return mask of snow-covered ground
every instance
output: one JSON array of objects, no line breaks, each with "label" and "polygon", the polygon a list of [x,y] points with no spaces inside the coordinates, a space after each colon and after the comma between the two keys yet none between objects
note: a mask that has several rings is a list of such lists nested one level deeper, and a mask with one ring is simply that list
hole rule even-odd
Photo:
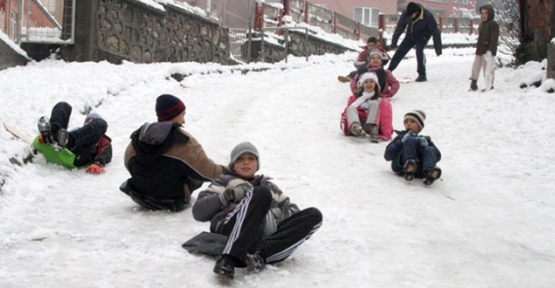
[{"label": "snow-covered ground", "polygon": [[[399,93],[392,99],[395,129],[401,129],[404,112],[420,108],[428,114],[423,134],[431,135],[442,154],[443,179],[426,188],[419,180],[408,182],[392,173],[382,154],[388,142],[373,144],[366,140],[343,136],[338,122],[349,95],[348,85],[337,82],[336,77],[350,72],[355,53],[290,59],[288,63],[247,65],[243,68],[271,68],[263,72],[229,72],[238,67],[194,63],[152,64],[67,63],[50,60],[0,71],[0,121],[12,124],[28,135],[37,135],[36,122],[41,115],[49,115],[51,107],[58,101],[68,101],[75,108],[69,125],[76,128],[82,124],[86,107],[91,107],[109,121],[108,135],[113,139],[114,157],[103,175],[88,175],[82,170],[69,171],[48,163],[39,155],[26,166],[11,165],[9,157],[22,158],[31,148],[0,129],[0,172],[5,180],[0,193],[0,287],[449,287],[555,287],[555,200],[553,174],[555,167],[554,95],[544,91],[555,86],[553,79],[545,82],[543,87],[520,89],[520,84],[545,75],[545,63],[532,62],[518,69],[498,68],[493,92],[467,92],[474,49],[446,49],[440,58],[428,49],[428,82],[402,84]],[[190,208],[180,213],[154,212],[141,209],[117,188],[129,176],[123,165],[123,154],[131,133],[143,123],[155,121],[154,98],[163,93],[170,93],[182,98],[188,108],[185,129],[192,133],[216,162],[228,163],[230,150],[240,141],[252,141],[261,152],[261,173],[273,176],[276,183],[302,208],[317,206],[324,214],[323,227],[287,260],[256,275],[239,270],[233,283],[220,283],[213,272],[214,258],[192,255],[180,247],[183,242],[208,228],[208,223],[195,222]],[[404,59],[394,74],[398,79],[417,76],[415,58]],[[179,83],[169,76],[173,73],[193,74]]]}]

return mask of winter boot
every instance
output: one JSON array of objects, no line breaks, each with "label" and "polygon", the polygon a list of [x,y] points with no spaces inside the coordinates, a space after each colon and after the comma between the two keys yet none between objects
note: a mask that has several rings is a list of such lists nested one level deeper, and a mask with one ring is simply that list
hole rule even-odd
[{"label": "winter boot", "polygon": [[59,129],[56,134],[55,142],[58,146],[59,151],[63,150],[67,145],[68,144],[69,136],[68,131],[65,129]]},{"label": "winter boot", "polygon": [[371,124],[370,131],[370,141],[373,143],[378,143],[380,138],[379,137],[379,126],[374,124]]},{"label": "winter boot", "polygon": [[431,185],[433,184],[435,180],[439,179],[442,173],[442,170],[438,167],[434,167],[434,168],[424,171],[424,174],[425,178],[422,182],[426,185]]},{"label": "winter boot", "polygon": [[414,80],[417,82],[423,82],[427,81],[427,78],[425,74],[419,74],[419,76]]},{"label": "winter boot", "polygon": [[351,129],[351,133],[355,136],[362,137],[367,136],[366,132],[363,129],[359,122],[354,122],[351,126],[350,131]]},{"label": "winter boot", "polygon": [[477,81],[478,80],[471,80],[470,88],[472,91],[476,91],[478,90]]},{"label": "winter boot", "polygon": [[51,124],[47,116],[42,116],[39,120],[37,126],[42,138],[42,143],[51,145],[53,142],[51,130]]},{"label": "winter boot", "polygon": [[214,268],[213,267],[213,272],[219,275],[224,276],[230,279],[234,279],[234,272],[235,262],[232,256],[228,255],[222,255],[217,261]]},{"label": "winter boot", "polygon": [[417,169],[417,163],[413,160],[407,160],[404,165],[403,169],[403,173],[405,180],[410,181],[411,181],[414,179],[414,175]]},{"label": "winter boot", "polygon": [[338,80],[343,83],[346,83],[351,81],[352,79],[350,77],[346,76],[338,76]]},{"label": "winter boot", "polygon": [[246,259],[247,265],[247,271],[257,273],[261,271],[265,268],[265,262],[262,256],[257,252],[256,252],[252,254],[247,254],[247,261]]}]

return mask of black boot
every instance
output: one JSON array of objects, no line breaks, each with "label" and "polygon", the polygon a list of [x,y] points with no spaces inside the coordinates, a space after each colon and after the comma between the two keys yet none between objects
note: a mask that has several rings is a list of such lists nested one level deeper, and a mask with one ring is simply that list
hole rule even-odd
[{"label": "black boot", "polygon": [[427,78],[425,74],[421,74],[414,80],[417,82],[423,82],[427,81]]},{"label": "black boot", "polygon": [[414,178],[414,173],[416,172],[417,168],[417,163],[413,160],[407,160],[404,165],[403,170],[403,172],[405,180],[410,181],[412,181]]},{"label": "black boot", "polygon": [[422,182],[426,185],[431,185],[433,184],[435,180],[439,179],[441,177],[442,171],[439,167],[434,167],[434,168],[424,171],[424,174],[425,178]]},{"label": "black boot", "polygon": [[234,279],[234,272],[235,262],[233,257],[229,255],[222,255],[217,261],[213,270],[213,272],[219,275],[224,276],[230,279]]},{"label": "black boot", "polygon": [[476,91],[478,90],[477,81],[478,80],[471,80],[471,83],[470,88],[472,91]]}]

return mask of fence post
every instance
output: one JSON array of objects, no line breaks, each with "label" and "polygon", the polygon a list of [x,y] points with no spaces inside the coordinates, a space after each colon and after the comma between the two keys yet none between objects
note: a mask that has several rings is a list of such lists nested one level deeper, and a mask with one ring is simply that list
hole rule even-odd
[{"label": "fence post", "polygon": [[283,0],[284,11],[284,15],[290,15],[290,0]]},{"label": "fence post", "polygon": [[262,31],[262,30],[264,26],[263,17],[264,19],[264,8],[262,4],[257,1],[255,3],[255,15],[254,30],[257,31]]},{"label": "fence post", "polygon": [[304,14],[304,22],[308,24],[309,22],[309,2],[305,1]]},{"label": "fence post", "polygon": [[356,33],[357,39],[360,39],[361,33],[361,23],[359,22],[357,22],[357,29]]},{"label": "fence post", "polygon": [[440,32],[444,33],[443,32],[443,24],[444,26],[443,21],[444,23],[443,17],[439,17],[439,26]]},{"label": "fence post", "polygon": [[336,12],[334,11],[332,11],[333,14],[332,18],[333,16],[332,20],[333,18],[332,22],[333,20],[332,26],[333,24],[332,30],[333,34],[337,34],[337,19]]},{"label": "fence post", "polygon": [[474,26],[473,21],[474,23],[473,19],[470,19],[470,22],[469,35],[472,35],[473,33]]},{"label": "fence post", "polygon": [[458,17],[454,19],[454,33],[458,33],[459,29],[459,19]]},{"label": "fence post", "polygon": [[379,33],[379,42],[381,47],[385,47],[385,44],[383,38],[383,34],[385,30],[385,15],[383,14],[379,14],[379,21],[378,25]]}]

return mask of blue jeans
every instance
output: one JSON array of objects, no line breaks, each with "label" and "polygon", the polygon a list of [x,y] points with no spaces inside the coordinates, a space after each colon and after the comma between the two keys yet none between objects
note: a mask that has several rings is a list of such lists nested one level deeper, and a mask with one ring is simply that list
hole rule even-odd
[{"label": "blue jeans", "polygon": [[408,137],[403,145],[403,149],[400,154],[399,165],[394,165],[394,172],[402,173],[402,167],[406,161],[410,160],[414,160],[417,164],[417,170],[415,173],[415,177],[420,178],[424,178],[424,171],[433,169],[436,165],[440,156],[438,149],[434,146],[429,145],[426,147],[421,147],[419,137]]}]

